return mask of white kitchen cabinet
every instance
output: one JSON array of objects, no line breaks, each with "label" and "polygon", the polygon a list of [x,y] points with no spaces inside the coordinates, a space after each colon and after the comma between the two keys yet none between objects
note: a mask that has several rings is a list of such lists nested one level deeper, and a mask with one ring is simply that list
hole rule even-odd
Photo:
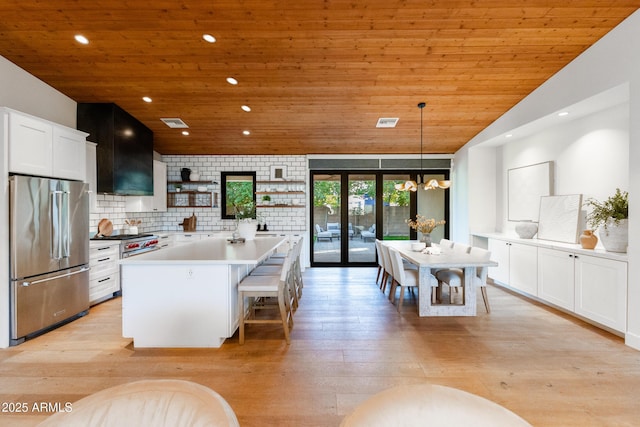
[{"label": "white kitchen cabinet", "polygon": [[574,312],[575,288],[575,265],[576,256],[574,253],[551,249],[543,248],[538,248],[538,297],[555,305]]},{"label": "white kitchen cabinet", "polygon": [[627,295],[627,262],[585,255],[577,255],[575,259],[575,312],[591,320],[620,332],[626,332]]},{"label": "white kitchen cabinet", "polygon": [[171,233],[167,232],[158,232],[160,233],[155,233],[157,234],[159,243],[158,242],[158,247],[162,249],[171,247],[173,243],[173,237]]},{"label": "white kitchen cabinet", "polygon": [[52,123],[42,119],[9,110],[9,172],[49,177],[84,181],[86,177],[86,159],[85,144],[87,134],[76,130]]},{"label": "white kitchen cabinet", "polygon": [[97,200],[97,175],[96,152],[96,144],[92,142],[87,141],[85,150],[86,160],[86,178],[85,182],[89,185],[89,193],[90,213],[98,213]]},{"label": "white kitchen cabinet", "polygon": [[580,315],[588,319],[620,332],[626,332],[627,288],[627,263],[625,262],[560,250],[538,248],[538,297],[545,301]]},{"label": "white kitchen cabinet", "polygon": [[74,180],[85,181],[86,177],[86,134],[73,129],[60,126],[53,126],[53,176],[56,177]]},{"label": "white kitchen cabinet", "polygon": [[53,148],[53,126],[49,123],[32,117],[19,114],[14,112],[9,112],[9,172],[51,177],[53,170],[53,160],[52,156]]},{"label": "white kitchen cabinet", "polygon": [[89,296],[91,305],[94,305],[105,300],[113,297],[114,293],[120,291],[120,276],[118,263],[120,241],[94,241],[90,242],[90,271]]},{"label": "white kitchen cabinet", "polygon": [[498,262],[498,267],[489,267],[489,276],[495,281],[535,296],[537,295],[537,249],[535,246],[525,245],[497,239],[488,239],[488,249],[491,253],[491,259]]},{"label": "white kitchen cabinet", "polygon": [[126,212],[167,212],[167,194],[166,190],[167,184],[167,167],[166,163],[155,160],[153,160],[154,196],[127,196],[125,199],[125,208]]}]

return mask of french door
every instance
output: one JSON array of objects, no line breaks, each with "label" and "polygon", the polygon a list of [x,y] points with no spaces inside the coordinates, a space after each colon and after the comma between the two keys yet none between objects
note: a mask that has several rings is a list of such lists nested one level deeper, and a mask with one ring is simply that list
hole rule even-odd
[{"label": "french door", "polygon": [[[416,177],[415,173],[371,171],[356,172],[352,171],[313,171],[310,176],[312,198],[311,223],[313,228],[311,243],[311,265],[316,266],[368,266],[376,264],[375,239],[396,240],[416,239],[416,233],[406,225],[407,218],[414,218],[417,212],[436,219],[448,219],[448,193],[443,190],[434,190],[414,192],[406,192],[395,189],[395,185]],[[433,232],[433,241],[438,241],[448,233],[448,225]],[[448,179],[448,171],[428,172],[427,178]]]}]

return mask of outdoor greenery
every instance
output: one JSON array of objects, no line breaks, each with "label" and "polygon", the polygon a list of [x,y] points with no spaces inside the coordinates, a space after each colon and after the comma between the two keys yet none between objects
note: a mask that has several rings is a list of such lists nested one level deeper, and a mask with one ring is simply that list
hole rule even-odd
[{"label": "outdoor greenery", "polygon": [[[337,209],[340,205],[340,188],[341,186],[339,181],[316,181],[314,184],[314,206],[327,206],[333,209]],[[394,188],[394,185],[403,181],[384,181],[383,186],[383,203],[394,206],[409,206],[409,200],[410,196],[408,192],[399,191]],[[360,181],[350,181],[349,186],[349,194],[357,196],[367,196],[375,200],[376,189],[374,180],[362,180]]]},{"label": "outdoor greenery", "polygon": [[[233,212],[228,213],[235,215],[236,218],[239,218],[238,215],[245,215],[241,212],[248,211],[249,215],[253,210],[253,217],[255,217],[255,207],[251,209],[246,208],[254,205],[253,183],[248,181],[227,181],[226,204],[228,210],[233,209]],[[244,218],[250,218],[247,216],[241,216]]]},{"label": "outdoor greenery", "polygon": [[592,208],[591,212],[587,216],[587,223],[594,229],[595,229],[602,225],[607,229],[607,221],[612,220],[616,225],[619,224],[620,220],[628,218],[628,192],[617,188],[615,194],[603,202],[593,199],[588,199],[586,204]]}]

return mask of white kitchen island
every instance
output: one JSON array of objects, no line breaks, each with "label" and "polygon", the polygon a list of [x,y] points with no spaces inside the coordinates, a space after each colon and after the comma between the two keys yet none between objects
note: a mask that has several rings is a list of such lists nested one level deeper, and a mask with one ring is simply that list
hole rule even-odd
[{"label": "white kitchen island", "polygon": [[220,347],[225,340],[234,334],[238,326],[238,283],[250,272],[253,267],[271,255],[282,244],[287,241],[286,237],[258,237],[244,243],[231,243],[223,238],[209,238],[191,243],[159,250],[121,260],[122,312],[123,336],[133,338],[135,347]]}]

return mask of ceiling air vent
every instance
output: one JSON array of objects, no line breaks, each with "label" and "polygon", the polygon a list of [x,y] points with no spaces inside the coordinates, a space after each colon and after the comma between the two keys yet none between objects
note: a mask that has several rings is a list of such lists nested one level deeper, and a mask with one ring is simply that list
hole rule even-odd
[{"label": "ceiling air vent", "polygon": [[378,128],[394,128],[398,122],[399,118],[379,118],[377,123],[376,126]]},{"label": "ceiling air vent", "polygon": [[179,118],[161,118],[161,122],[162,120],[168,127],[173,128],[186,128],[190,127],[181,119]]}]

